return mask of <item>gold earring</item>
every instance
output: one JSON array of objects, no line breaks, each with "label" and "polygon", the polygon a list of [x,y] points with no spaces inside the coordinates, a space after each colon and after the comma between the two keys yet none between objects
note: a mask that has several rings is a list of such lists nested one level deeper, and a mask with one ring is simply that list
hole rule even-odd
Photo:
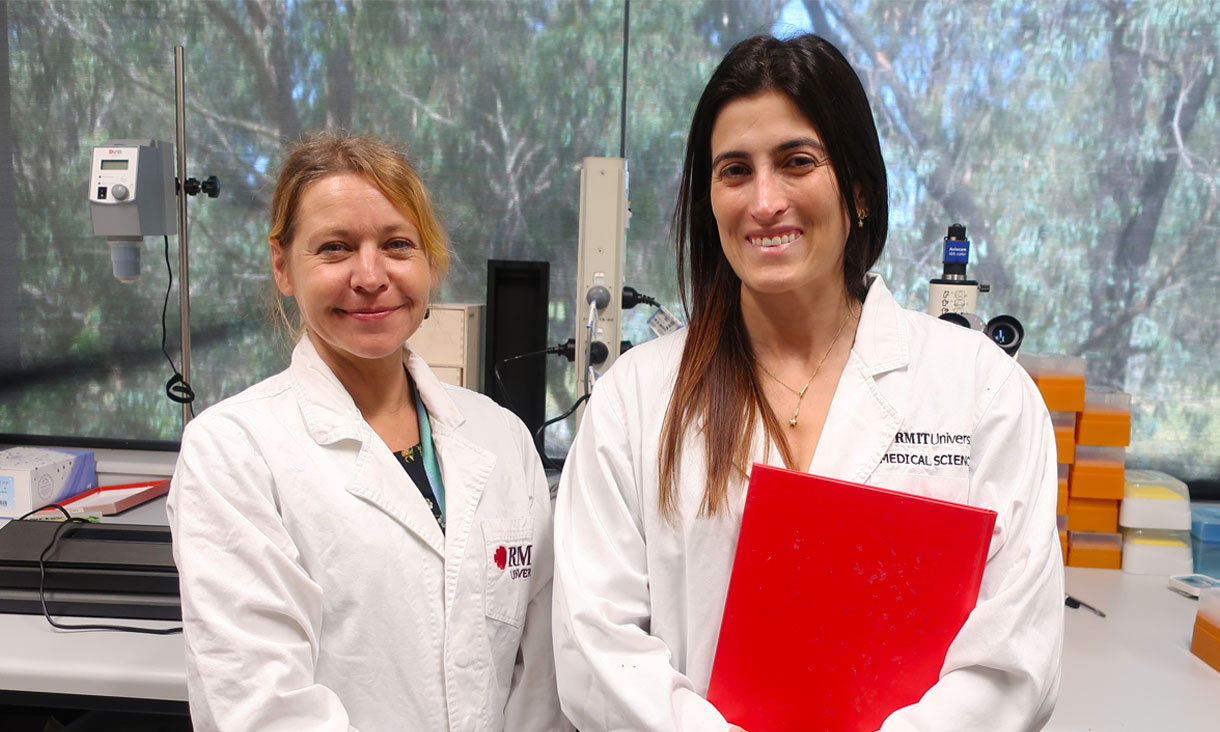
[{"label": "gold earring", "polygon": [[867,217],[867,213],[861,211],[858,215],[858,228],[863,228],[865,218]]}]

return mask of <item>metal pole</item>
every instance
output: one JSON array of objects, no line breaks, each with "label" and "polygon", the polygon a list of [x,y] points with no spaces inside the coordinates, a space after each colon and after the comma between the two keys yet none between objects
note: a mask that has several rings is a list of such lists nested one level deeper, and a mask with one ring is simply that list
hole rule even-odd
[{"label": "metal pole", "polygon": [[[182,378],[187,384],[191,383],[191,369],[189,283],[187,210],[187,195],[185,191],[186,169],[185,106],[184,75],[184,46],[175,46],[175,63],[177,182],[179,261],[180,317]],[[191,420],[191,404],[183,403],[183,427]]]}]

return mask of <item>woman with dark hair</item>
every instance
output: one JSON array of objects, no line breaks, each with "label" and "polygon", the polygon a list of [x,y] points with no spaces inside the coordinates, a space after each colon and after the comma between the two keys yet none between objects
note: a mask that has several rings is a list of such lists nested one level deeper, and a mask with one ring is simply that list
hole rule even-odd
[{"label": "woman with dark hair", "polygon": [[195,730],[364,730],[568,730],[557,705],[550,629],[551,501],[530,433],[514,415],[480,394],[443,383],[406,341],[422,325],[431,294],[450,259],[446,236],[421,179],[400,151],[374,137],[319,134],[292,147],[271,196],[270,273],[280,294],[295,300],[297,340],[289,368],[206,410],[185,429],[168,504],[175,557],[180,574],[190,710]]},{"label": "woman with dark hair", "polygon": [[[1055,521],[1056,456],[1050,419],[1034,385],[1010,357],[978,333],[900,307],[872,268],[884,246],[888,221],[886,174],[870,106],[857,76],[836,48],[815,35],[793,39],[753,38],[736,45],[717,68],[698,102],[690,132],[674,226],[688,328],[633,349],[597,384],[562,475],[556,517],[555,647],[561,700],[567,717],[581,730],[724,730],[729,725],[706,697],[751,463],[778,463],[788,468],[993,509],[998,515],[977,605],[947,654],[939,680],[918,703],[890,714],[882,730],[1029,730],[1046,722],[1057,694],[1062,627],[1062,562]],[[954,435],[952,440],[912,441],[904,434]]]}]

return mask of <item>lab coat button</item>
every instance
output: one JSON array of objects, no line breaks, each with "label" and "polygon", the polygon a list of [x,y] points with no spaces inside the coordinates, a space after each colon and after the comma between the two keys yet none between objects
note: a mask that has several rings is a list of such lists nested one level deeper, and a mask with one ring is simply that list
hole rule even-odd
[{"label": "lab coat button", "polygon": [[463,668],[468,666],[471,661],[470,653],[467,650],[463,649],[457,651],[454,656],[454,660],[457,666]]}]

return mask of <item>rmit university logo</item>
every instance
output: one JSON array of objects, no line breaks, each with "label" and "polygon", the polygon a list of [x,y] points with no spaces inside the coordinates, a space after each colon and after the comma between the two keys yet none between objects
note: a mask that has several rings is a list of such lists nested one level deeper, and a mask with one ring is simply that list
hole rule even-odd
[{"label": "rmit university logo", "polygon": [[528,578],[531,573],[531,566],[532,544],[521,546],[500,546],[495,550],[493,558],[499,570],[510,570],[511,579]]}]

